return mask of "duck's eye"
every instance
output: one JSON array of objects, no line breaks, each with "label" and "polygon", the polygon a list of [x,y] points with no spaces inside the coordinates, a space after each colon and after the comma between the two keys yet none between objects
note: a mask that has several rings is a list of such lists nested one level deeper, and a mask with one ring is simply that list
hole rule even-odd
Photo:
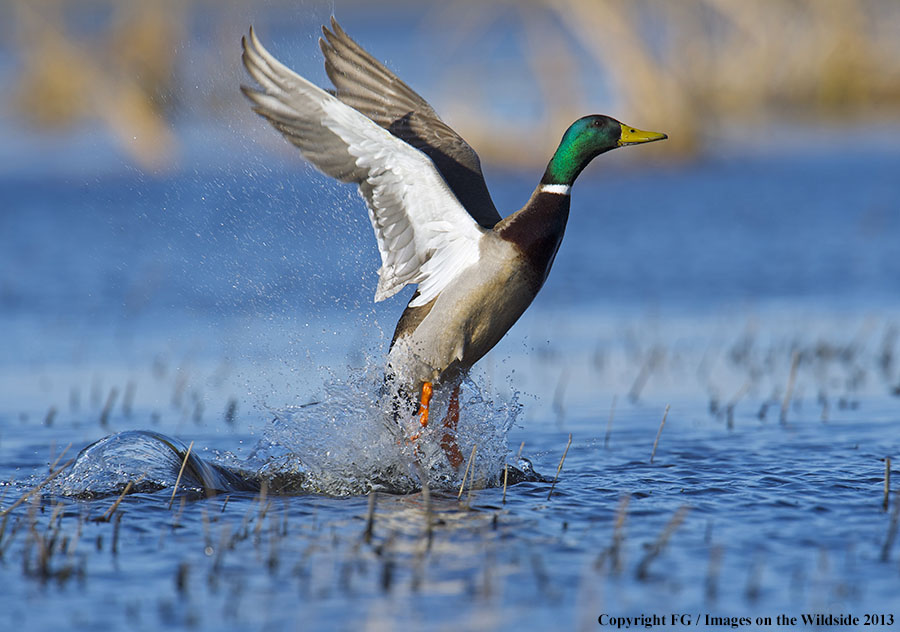
[{"label": "duck's eye", "polygon": [[637,132],[636,131],[635,129],[631,129],[630,132],[631,133],[633,134]]}]

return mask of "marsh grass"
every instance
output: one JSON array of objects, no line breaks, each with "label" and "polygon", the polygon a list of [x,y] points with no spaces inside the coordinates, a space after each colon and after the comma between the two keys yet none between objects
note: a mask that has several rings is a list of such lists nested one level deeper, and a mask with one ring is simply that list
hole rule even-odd
[{"label": "marsh grass", "polygon": [[[75,461],[74,457],[55,469],[51,468],[51,472],[39,483],[23,494],[20,498],[7,508],[0,512],[0,517],[4,517],[30,498],[38,495],[43,488],[50,483],[71,465]],[[60,459],[65,452],[65,450],[54,464]]]},{"label": "marsh grass", "polygon": [[719,578],[724,552],[724,548],[721,544],[710,547],[709,561],[705,583],[705,594],[707,601],[711,603],[716,601],[718,594],[718,588]]},{"label": "marsh grass", "polygon": [[125,486],[122,492],[108,510],[102,515],[94,520],[98,522],[109,522],[111,517],[115,512],[119,505],[135,484],[135,481],[129,481]]},{"label": "marsh grass", "polygon": [[[697,544],[692,533],[703,530],[686,507],[648,513],[645,486],[633,487],[594,508],[598,517],[586,532],[570,514],[589,493],[567,475],[571,443],[592,438],[570,435],[547,496],[554,503],[528,503],[536,487],[512,485],[509,467],[505,489],[484,489],[471,453],[462,486],[450,493],[425,489],[402,497],[373,491],[365,499],[278,495],[265,486],[257,493],[230,493],[218,500],[184,492],[178,481],[179,505],[158,515],[147,507],[172,501],[169,489],[121,504],[138,484],[120,490],[112,505],[56,497],[47,489],[72,447],[50,457],[48,474],[22,491],[15,505],[5,508],[0,526],[0,557],[21,569],[22,582],[89,585],[101,550],[126,568],[143,555],[139,534],[149,528],[159,531],[159,540],[149,546],[154,555],[170,555],[166,573],[172,601],[157,614],[144,606],[142,617],[206,626],[218,621],[240,621],[252,598],[240,594],[261,576],[314,604],[333,599],[408,599],[413,595],[468,594],[481,604],[502,604],[511,586],[526,586],[543,600],[561,599],[572,584],[561,585],[555,550],[538,543],[571,541],[597,530],[590,573],[583,582],[603,581],[607,589],[633,581],[652,586],[685,579],[684,572],[665,565]],[[599,411],[596,443],[606,445],[602,458],[616,460],[636,418],[643,420],[642,443],[653,433],[652,408],[640,402],[659,401],[672,376],[720,380],[719,392],[732,394],[709,408],[710,419],[733,432],[748,432],[762,395],[772,412],[784,404],[785,386],[794,372],[790,426],[778,432],[794,433],[810,424],[810,402],[821,396],[835,403],[835,412],[852,413],[863,388],[889,393],[897,378],[884,343],[853,334],[848,341],[787,339],[741,341],[703,355],[710,371],[685,369],[685,358],[653,341],[634,349],[625,368],[609,353],[606,362],[595,365],[590,379],[604,383],[613,372],[624,375],[624,391],[644,369],[649,351],[657,348],[662,358],[647,375],[638,404]],[[733,603],[734,564],[731,544],[713,540],[711,521],[704,518],[707,530],[697,586],[708,603]],[[761,556],[741,573],[737,589],[744,604],[763,604],[775,561]],[[897,500],[887,511],[876,554],[889,563],[895,546],[898,515]],[[813,580],[825,583],[827,576],[815,566],[801,566],[791,584],[808,594]],[[163,424],[190,418],[184,407],[164,415]],[[557,464],[545,439],[541,467]],[[60,413],[51,428],[58,433],[72,420]],[[654,496],[671,503],[684,501],[655,489]],[[892,459],[885,463],[885,490],[889,490]],[[188,614],[194,604],[202,601],[214,605]],[[222,415],[217,421],[231,433],[233,425]],[[741,425],[726,425],[730,410]],[[873,505],[885,506],[879,488]],[[510,456],[523,457],[524,442]],[[383,618],[395,623],[403,619],[395,614]],[[625,420],[611,425],[614,414]],[[184,450],[180,471],[189,456]],[[582,458],[578,468],[591,467]]]},{"label": "marsh grass", "polygon": [[655,542],[651,544],[646,553],[639,563],[636,570],[636,577],[642,581],[647,580],[649,576],[649,568],[652,562],[662,554],[673,534],[684,521],[686,516],[690,509],[688,506],[682,506],[676,511],[660,533]]},{"label": "marsh grass", "polygon": [[889,503],[891,480],[891,459],[889,456],[885,458],[884,488],[882,507],[883,511],[888,511]]},{"label": "marsh grass", "polygon": [[[900,97],[900,59],[895,34],[900,26],[900,12],[890,0],[838,1],[833,2],[776,0],[760,3],[737,0],[635,0],[544,0],[533,3],[504,3],[507,19],[523,24],[518,34],[545,120],[540,129],[561,129],[586,112],[602,109],[586,86],[599,83],[609,86],[604,108],[615,108],[644,123],[647,129],[666,129],[671,138],[654,150],[656,155],[681,156],[702,153],[706,139],[726,133],[729,127],[763,128],[777,118],[790,120],[799,114],[837,125],[896,112]],[[477,104],[450,102],[465,138],[476,139],[481,154],[508,164],[521,165],[536,159],[536,152],[514,141],[524,136],[500,121],[480,119]],[[541,139],[546,152],[552,151],[559,135],[554,131]],[[477,70],[456,68],[453,75],[470,78]],[[586,64],[590,69],[586,80],[582,72]],[[458,29],[474,28],[466,21]]]},{"label": "marsh grass", "polygon": [[[479,4],[460,0],[440,9],[419,10],[420,37],[433,42],[437,30],[444,69],[436,77],[447,96],[433,104],[478,150],[484,159],[509,166],[532,165],[545,158],[558,141],[560,130],[587,111],[618,111],[642,127],[668,131],[670,140],[654,149],[655,155],[676,157],[703,152],[705,143],[736,127],[764,129],[774,117],[815,116],[836,126],[873,116],[895,115],[900,98],[900,57],[895,35],[900,27],[900,14],[891,0],[847,1],[779,0],[757,3],[734,0],[549,0]],[[202,73],[214,84],[200,96],[178,82],[184,68],[200,63],[175,45],[185,37],[183,26],[191,13],[202,12],[214,32],[239,31],[248,14],[237,5],[204,12],[205,3],[194,0],[173,7],[99,1],[109,15],[87,36],[56,3],[13,2],[12,21],[18,34],[13,46],[24,68],[11,90],[16,119],[39,129],[61,130],[87,126],[96,116],[135,164],[152,170],[167,169],[180,149],[174,121],[185,103],[198,112],[224,112],[231,118],[242,104],[233,93],[233,75],[221,75],[220,55],[211,55]],[[507,84],[486,71],[481,58],[469,55],[462,45],[474,37],[490,42],[498,37],[492,26],[498,21],[511,26],[540,122],[521,130],[505,116],[492,116],[491,98],[470,90],[473,76],[489,95],[485,83]],[[102,109],[90,100],[98,93],[113,95]],[[607,86],[601,102],[588,85]],[[188,94],[175,105],[160,94]],[[389,64],[404,77],[404,64]],[[362,2],[342,2],[351,11]],[[225,47],[223,42],[207,41],[206,46]],[[177,392],[172,403],[182,406]],[[216,94],[215,108],[207,101]],[[435,87],[414,85],[418,91]]]},{"label": "marsh grass", "polygon": [[623,561],[622,550],[625,537],[624,528],[627,516],[627,512],[631,499],[631,494],[626,494],[620,500],[616,511],[612,535],[610,544],[598,556],[594,562],[594,569],[600,572],[608,563],[608,569],[610,573],[616,574],[621,572],[623,565]]},{"label": "marsh grass", "polygon": [[608,448],[612,429],[613,422],[615,415],[617,400],[617,395],[613,395],[612,401],[610,407],[609,415],[607,420],[606,429],[604,436],[604,448]]},{"label": "marsh grass", "polygon": [[373,490],[368,493],[368,506],[366,518],[366,527],[364,533],[364,540],[367,544],[371,543],[372,538],[374,531],[376,500],[376,492]]},{"label": "marsh grass", "polygon": [[882,545],[880,558],[883,563],[889,561],[891,552],[900,524],[900,492],[896,493],[894,507],[891,515],[883,545]]},{"label": "marsh grass", "polygon": [[671,406],[667,404],[656,435],[653,445],[650,458],[650,463],[653,463],[657,448],[658,444],[660,438]]},{"label": "marsh grass", "polygon": [[168,505],[170,509],[175,498],[183,474],[193,447],[193,440],[190,444],[184,455],[172,492]]},{"label": "marsh grass", "polygon": [[[468,458],[460,486],[459,491],[457,495],[457,499],[461,498],[466,484],[467,478],[469,478],[470,469],[473,463],[477,449],[477,444],[473,444],[472,449]],[[471,479],[469,479],[470,490],[473,483]],[[474,477],[474,470],[472,470],[472,477]]]},{"label": "marsh grass", "polygon": [[573,437],[572,433],[569,433],[567,443],[556,470],[547,498],[548,502],[551,498],[565,461],[569,449],[572,443]]},{"label": "marsh grass", "polygon": [[780,423],[783,425],[787,423],[788,412],[792,396],[793,396],[800,356],[799,352],[795,351],[791,355],[791,361],[789,374],[786,388],[780,411]]}]

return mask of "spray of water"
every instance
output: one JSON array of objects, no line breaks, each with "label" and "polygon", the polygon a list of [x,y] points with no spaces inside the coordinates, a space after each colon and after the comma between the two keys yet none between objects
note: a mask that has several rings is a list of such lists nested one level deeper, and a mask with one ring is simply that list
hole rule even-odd
[{"label": "spray of water", "polygon": [[[373,489],[398,493],[411,492],[426,484],[433,489],[450,489],[461,485],[464,468],[452,468],[439,444],[445,430],[441,421],[447,413],[450,388],[437,389],[431,405],[431,424],[423,430],[418,425],[414,410],[397,404],[398,400],[384,384],[381,371],[366,368],[349,371],[344,377],[333,377],[323,386],[323,396],[314,403],[271,411],[274,416],[249,461],[262,479],[270,481],[275,488],[338,495],[364,494]],[[471,480],[481,486],[496,485],[500,480],[508,450],[506,437],[521,408],[515,395],[509,402],[494,403],[473,380],[464,379],[461,385],[460,418],[457,430],[457,442],[463,454],[469,456],[476,445],[475,454],[469,467]],[[417,433],[415,441],[408,438]]]},{"label": "spray of water", "polygon": [[131,483],[130,490],[147,492],[172,486],[181,471],[180,488],[202,493],[258,489],[262,484],[275,493],[316,493],[338,496],[365,494],[374,489],[394,493],[411,493],[426,485],[435,490],[459,489],[467,470],[469,474],[467,486],[480,487],[499,485],[508,454],[507,436],[521,409],[517,396],[496,404],[473,379],[462,380],[459,419],[456,438],[460,451],[472,460],[457,469],[451,466],[440,444],[446,430],[441,422],[447,412],[450,388],[437,389],[431,404],[431,423],[423,430],[419,425],[412,402],[404,406],[385,384],[380,370],[370,365],[326,380],[319,400],[309,404],[269,410],[273,417],[248,459],[242,462],[212,463],[191,452],[182,442],[154,432],[130,431],[111,435],[85,448],[53,489],[61,495],[91,497],[117,494]]}]

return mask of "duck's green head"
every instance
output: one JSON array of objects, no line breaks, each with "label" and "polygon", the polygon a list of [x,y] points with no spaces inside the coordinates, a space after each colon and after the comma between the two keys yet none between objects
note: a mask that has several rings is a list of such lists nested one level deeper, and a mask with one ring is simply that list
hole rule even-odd
[{"label": "duck's green head", "polygon": [[624,124],[610,117],[603,115],[590,115],[577,120],[567,129],[557,150],[552,158],[542,179],[542,184],[556,184],[571,185],[591,160],[597,156],[618,147],[667,139],[666,134],[641,130]]}]

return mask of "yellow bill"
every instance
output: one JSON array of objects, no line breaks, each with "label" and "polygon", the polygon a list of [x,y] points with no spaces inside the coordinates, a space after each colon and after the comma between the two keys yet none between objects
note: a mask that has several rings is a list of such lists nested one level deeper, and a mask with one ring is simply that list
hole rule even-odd
[{"label": "yellow bill", "polygon": [[667,135],[663,133],[641,130],[621,123],[621,135],[617,146],[624,146],[667,139]]}]

